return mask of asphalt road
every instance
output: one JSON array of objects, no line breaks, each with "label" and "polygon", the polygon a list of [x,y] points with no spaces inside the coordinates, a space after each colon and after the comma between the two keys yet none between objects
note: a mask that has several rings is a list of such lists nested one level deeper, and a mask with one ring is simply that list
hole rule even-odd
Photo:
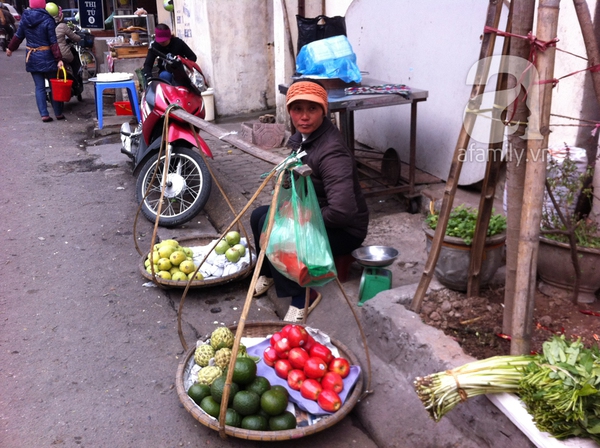
[{"label": "asphalt road", "polygon": [[[25,45],[9,58],[0,53],[0,143],[2,188],[0,192],[1,265],[0,298],[0,446],[4,448],[63,447],[199,447],[266,446],[262,443],[233,438],[221,439],[217,432],[198,423],[181,405],[175,386],[176,370],[184,352],[178,334],[177,313],[182,291],[146,287],[138,269],[140,258],[133,241],[149,249],[152,225],[141,217],[133,233],[137,205],[134,199],[134,180],[125,156],[115,156],[116,164],[103,164],[94,153],[94,145],[104,141],[92,139],[95,115],[92,85],[87,85],[83,103],[73,100],[65,106],[66,121],[42,123],[36,108],[31,76],[25,72]],[[189,292],[182,317],[183,334],[189,346],[221,324],[232,325],[239,319],[249,284],[249,280]],[[352,414],[339,423],[317,434],[296,441],[271,442],[272,446],[299,447],[309,444],[315,447],[374,447],[373,443]],[[278,320],[267,299],[253,302],[247,320]],[[200,214],[191,227],[215,232],[206,215]]]}]

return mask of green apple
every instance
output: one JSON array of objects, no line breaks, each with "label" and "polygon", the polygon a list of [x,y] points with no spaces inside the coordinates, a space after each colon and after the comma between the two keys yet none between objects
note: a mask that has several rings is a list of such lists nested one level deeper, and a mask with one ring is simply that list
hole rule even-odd
[{"label": "green apple", "polygon": [[180,266],[181,262],[185,261],[187,257],[186,257],[185,253],[181,250],[177,250],[171,254],[169,258],[171,262],[171,264],[175,266]]},{"label": "green apple", "polygon": [[179,271],[174,274],[172,274],[172,280],[179,281],[187,281],[189,276],[181,271]]},{"label": "green apple", "polygon": [[172,276],[177,272],[181,272],[178,266],[174,266],[168,271],[170,272]]},{"label": "green apple", "polygon": [[160,258],[166,258],[168,259],[172,253],[176,251],[176,248],[172,246],[168,245],[162,245],[159,249],[158,251]]},{"label": "green apple", "polygon": [[158,266],[160,271],[169,271],[172,267],[172,265],[169,259],[170,258],[160,258],[157,263]]},{"label": "green apple", "polygon": [[239,232],[235,231],[230,231],[225,235],[225,239],[230,246],[234,246],[234,245],[239,243],[240,241],[240,236]]},{"label": "green apple", "polygon": [[186,274],[186,275],[191,273],[195,271],[196,267],[193,261],[184,260],[179,266],[180,271]]},{"label": "green apple", "polygon": [[233,249],[237,250],[239,253],[241,258],[242,257],[244,256],[246,251],[246,247],[243,245],[239,243],[233,246]]},{"label": "green apple", "polygon": [[150,266],[151,263],[149,258],[147,258],[144,262],[145,267],[148,268],[146,267]]},{"label": "green apple", "polygon": [[172,239],[169,239],[162,241],[160,244],[164,246],[167,245],[167,246],[171,246],[175,248],[179,248],[179,244],[176,240]]},{"label": "green apple", "polygon": [[151,253],[149,253],[148,258],[148,260],[150,260],[152,256],[152,261],[155,263],[161,258],[158,251],[159,250],[155,250]]},{"label": "green apple", "polygon": [[[147,267],[146,270],[149,274],[152,274],[152,267],[151,265]],[[154,268],[154,272],[157,273],[160,271],[157,265],[155,263]]]},{"label": "green apple", "polygon": [[188,257],[193,257],[194,254],[192,249],[188,247],[183,247],[185,248],[182,248],[187,258]]},{"label": "green apple", "polygon": [[240,252],[231,246],[225,253],[226,258],[231,262],[235,263],[236,262],[240,259]]},{"label": "green apple", "polygon": [[215,247],[215,250],[216,254],[220,255],[225,254],[225,253],[230,247],[229,243],[225,240],[220,240]]}]

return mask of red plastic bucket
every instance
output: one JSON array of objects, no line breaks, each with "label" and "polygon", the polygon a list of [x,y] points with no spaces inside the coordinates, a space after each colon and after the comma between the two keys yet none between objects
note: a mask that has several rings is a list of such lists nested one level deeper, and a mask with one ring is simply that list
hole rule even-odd
[{"label": "red plastic bucket", "polygon": [[121,101],[119,102],[115,102],[114,104],[116,112],[116,114],[120,116],[129,115],[133,115],[133,113],[130,102],[128,101]]},{"label": "red plastic bucket", "polygon": [[66,69],[62,68],[63,74],[63,79],[59,79],[60,69],[57,73],[57,79],[50,79],[51,88],[53,100],[59,102],[68,102],[71,97],[71,90],[73,81],[67,79]]}]

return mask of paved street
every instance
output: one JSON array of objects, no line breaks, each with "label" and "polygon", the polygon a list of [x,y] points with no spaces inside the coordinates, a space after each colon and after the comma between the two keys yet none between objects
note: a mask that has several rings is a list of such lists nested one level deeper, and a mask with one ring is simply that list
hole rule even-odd
[{"label": "paved street", "polygon": [[[137,206],[134,197],[134,181],[126,156],[116,153],[112,164],[97,156],[97,144],[110,143],[111,139],[92,138],[95,114],[92,85],[87,85],[82,104],[73,99],[64,107],[67,120],[42,123],[35,105],[32,76],[25,72],[25,45],[9,58],[0,53],[0,103],[3,107],[0,122],[1,179],[0,214],[2,278],[0,284],[0,446],[4,448],[65,447],[131,447],[230,446],[259,447],[262,443],[230,438],[222,440],[216,432],[198,423],[181,405],[175,386],[176,370],[184,352],[177,332],[177,313],[182,291],[146,287],[137,267],[140,261],[133,239],[145,250],[149,247],[152,225],[140,216],[134,236],[134,222]],[[181,328],[188,345],[210,333],[219,324],[231,325],[238,321],[249,284],[249,279],[216,287],[190,291],[185,304]],[[303,440],[274,442],[272,446],[359,447],[375,446],[352,414],[337,425]],[[229,164],[233,170],[252,169],[253,173],[243,172],[245,180],[254,178],[244,192],[252,195],[252,185],[260,185],[260,175],[270,166],[251,168],[236,158],[237,149],[221,147],[214,164]],[[269,299],[254,300],[248,316],[249,321],[279,320]],[[190,231],[217,233],[206,214],[202,213],[185,228]],[[207,210],[219,208],[221,197],[213,192]],[[173,231],[161,230],[161,236],[173,236]]]}]

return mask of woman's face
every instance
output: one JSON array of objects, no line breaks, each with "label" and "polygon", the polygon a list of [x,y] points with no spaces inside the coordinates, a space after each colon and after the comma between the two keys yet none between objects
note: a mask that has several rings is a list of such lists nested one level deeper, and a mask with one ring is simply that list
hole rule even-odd
[{"label": "woman's face", "polygon": [[299,100],[292,103],[289,110],[291,121],[296,129],[303,134],[309,134],[316,130],[322,124],[324,117],[324,112],[320,104],[306,100]]}]

